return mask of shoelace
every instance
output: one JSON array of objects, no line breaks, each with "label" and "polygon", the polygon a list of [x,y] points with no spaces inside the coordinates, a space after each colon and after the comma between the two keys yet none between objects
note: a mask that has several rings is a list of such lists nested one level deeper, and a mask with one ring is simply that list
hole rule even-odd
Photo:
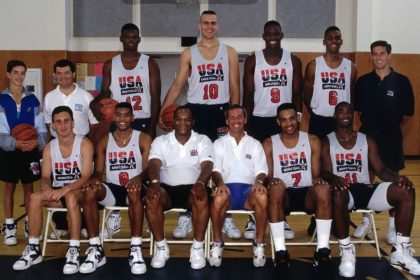
[{"label": "shoelace", "polygon": [[189,226],[189,218],[187,217],[180,217],[178,223],[178,227],[182,228],[187,230]]},{"label": "shoelace", "polygon": [[137,261],[137,262],[141,260],[142,258],[141,250],[141,246],[137,245],[132,245],[131,248],[131,253],[130,255],[132,256],[132,260]]},{"label": "shoelace", "polygon": [[414,260],[413,256],[415,252],[415,248],[414,250],[411,246],[404,247],[404,245],[402,245],[403,249],[403,254],[404,260],[405,260],[410,263],[414,261],[415,259]]},{"label": "shoelace", "polygon": [[352,246],[347,246],[345,247],[339,246],[340,250],[340,256],[345,257],[343,258],[349,259],[351,255],[353,252],[353,250]]},{"label": "shoelace", "polygon": [[265,245],[266,244],[257,244],[256,247],[256,255],[258,258],[263,257],[264,257]]},{"label": "shoelace", "polygon": [[79,255],[79,249],[77,247],[71,246],[68,251],[69,256],[66,263],[69,264],[75,264],[77,263],[77,259]]},{"label": "shoelace", "polygon": [[99,251],[98,245],[90,245],[86,252],[87,258],[86,260],[85,263],[87,260],[92,261],[92,259],[96,259],[96,255]]}]

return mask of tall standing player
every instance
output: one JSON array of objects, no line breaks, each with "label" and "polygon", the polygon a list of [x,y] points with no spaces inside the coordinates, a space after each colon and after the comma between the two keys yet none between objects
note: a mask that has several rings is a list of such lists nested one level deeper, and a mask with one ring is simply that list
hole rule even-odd
[{"label": "tall standing player", "polygon": [[302,99],[301,95],[302,85],[302,67],[300,59],[296,56],[285,50],[281,46],[281,41],[283,38],[283,34],[280,23],[272,20],[265,23],[262,37],[265,42],[265,48],[252,54],[245,60],[243,84],[244,86],[244,92],[243,103],[247,111],[251,114],[249,120],[250,133],[261,142],[272,135],[279,133],[280,128],[276,122],[277,107],[282,104],[291,102],[295,104],[298,111],[298,115],[301,115],[302,109]]},{"label": "tall standing player", "polygon": [[[170,129],[163,124],[162,113],[165,107],[176,102],[182,91],[188,80],[187,105],[193,113],[195,120],[194,131],[207,136],[213,141],[227,133],[227,129],[224,114],[228,107],[229,103],[234,104],[240,104],[239,72],[238,57],[235,49],[220,42],[217,37],[217,33],[219,30],[219,25],[216,13],[213,11],[203,11],[200,17],[198,25],[201,35],[201,40],[196,44],[189,48],[185,49],[181,55],[177,75],[168,92],[162,105],[162,109],[159,118],[159,126],[166,130]],[[191,219],[187,216],[181,216],[177,227],[174,232],[175,237],[186,237],[187,233],[191,230]],[[224,230],[230,238],[240,238],[240,232],[234,224],[232,217],[228,216],[225,221]]]},{"label": "tall standing player", "polygon": [[57,133],[57,138],[49,142],[44,149],[43,154],[42,174],[41,183],[42,190],[31,195],[29,207],[29,237],[28,244],[23,253],[21,258],[14,263],[13,270],[24,270],[42,261],[42,257],[39,245],[39,238],[41,231],[43,215],[42,210],[43,207],[66,207],[68,212],[68,221],[70,238],[69,247],[66,256],[66,262],[63,269],[63,274],[73,274],[79,271],[81,212],[80,212],[82,193],[81,188],[89,179],[92,173],[93,157],[93,147],[90,141],[83,136],[74,134],[73,130],[74,122],[72,110],[66,106],[58,106],[53,110],[52,117],[52,126]]},{"label": "tall standing player", "polygon": [[[40,155],[39,150],[42,150],[46,143],[46,128],[43,121],[40,103],[36,96],[33,93],[26,90],[23,85],[27,68],[24,62],[17,60],[12,60],[7,63],[7,71],[6,75],[9,81],[9,88],[3,91],[0,96],[0,180],[5,182],[3,202],[3,207],[6,220],[4,227],[5,236],[4,241],[4,245],[13,245],[17,244],[16,231],[16,225],[13,218],[14,198],[14,192],[17,184],[20,180],[23,189],[26,212],[28,213],[30,197],[33,191],[33,182],[39,180],[40,176]],[[10,133],[18,124],[29,124],[37,129],[38,135],[37,139],[25,141],[15,139]],[[27,219],[25,222],[25,234],[27,234]]]}]

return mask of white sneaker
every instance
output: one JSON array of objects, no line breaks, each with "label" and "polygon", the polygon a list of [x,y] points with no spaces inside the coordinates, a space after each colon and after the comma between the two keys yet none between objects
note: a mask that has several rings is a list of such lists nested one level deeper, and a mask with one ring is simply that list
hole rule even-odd
[{"label": "white sneaker", "polygon": [[351,242],[350,244],[342,246],[343,245],[339,245],[340,252],[341,258],[341,262],[339,266],[339,274],[340,276],[350,278],[355,276],[355,265],[356,261],[355,252],[355,248],[354,246]]},{"label": "white sneaker", "polygon": [[206,265],[206,261],[203,247],[197,248],[193,248],[195,247],[191,246],[190,253],[190,258],[191,268],[196,270],[204,268]]},{"label": "white sneaker", "polygon": [[389,245],[393,245],[396,241],[396,231],[395,227],[388,227],[388,233],[387,231],[386,241]]},{"label": "white sneaker", "polygon": [[290,240],[294,239],[294,235],[295,235],[293,230],[290,227],[286,221],[284,223],[284,232],[285,238],[286,240]]},{"label": "white sneaker", "polygon": [[353,237],[357,238],[361,238],[365,233],[367,234],[372,231],[372,229],[370,223],[367,223],[363,222],[354,230],[353,235]]},{"label": "white sneaker", "polygon": [[66,230],[56,229],[54,233],[54,231],[51,232],[49,237],[51,238],[49,239],[57,240],[62,238],[66,236],[68,236],[68,231]]},{"label": "white sneaker", "polygon": [[91,273],[106,263],[106,257],[105,257],[103,249],[101,245],[91,245],[90,243],[89,247],[86,252],[87,257],[86,257],[85,261],[81,264],[80,269],[79,268],[80,273]]},{"label": "white sneaker", "polygon": [[420,276],[420,265],[418,261],[413,257],[414,252],[415,252],[412,246],[411,242],[409,243],[394,244],[394,245],[391,251],[391,258],[390,262],[392,266],[398,269],[407,271],[411,274],[416,276]]},{"label": "white sneaker", "polygon": [[41,262],[42,262],[42,256],[40,250],[39,245],[32,244],[28,244],[23,252],[22,257],[14,263],[13,268],[15,270],[25,270],[32,266]]},{"label": "white sneaker", "polygon": [[222,256],[224,248],[224,243],[217,243],[213,242],[212,247],[212,248],[210,251],[209,262],[210,266],[216,267],[220,267],[222,260]]},{"label": "white sneaker", "polygon": [[266,262],[265,251],[265,243],[259,244],[258,245],[254,239],[253,246],[253,261],[254,267],[262,267],[264,266]]},{"label": "white sneaker", "polygon": [[223,227],[222,230],[223,233],[227,234],[228,237],[232,239],[237,239],[241,238],[241,233],[239,229],[235,225],[232,217],[226,217],[224,221]]},{"label": "white sneaker", "polygon": [[245,227],[244,232],[244,238],[250,240],[252,240],[256,238],[256,226],[253,220],[252,219],[248,219],[248,221]]},{"label": "white sneaker", "polygon": [[114,210],[108,217],[108,218],[106,222],[106,226],[102,234],[103,234],[103,238],[108,239],[108,238],[112,238],[113,235],[121,231],[121,223],[122,217],[121,219],[120,211],[116,210]]},{"label": "white sneaker", "polygon": [[5,233],[4,240],[4,244],[7,246],[15,245],[17,244],[16,231],[17,227],[15,222],[14,224],[5,224],[4,235]]},{"label": "white sneaker", "polygon": [[142,255],[141,249],[141,245],[131,245],[130,247],[129,264],[131,268],[131,273],[136,275],[145,273],[147,269],[144,261]]},{"label": "white sneaker", "polygon": [[169,258],[169,248],[166,242],[165,243],[165,244],[161,246],[157,246],[155,243],[154,254],[154,255],[151,261],[151,266],[154,268],[160,268],[164,267],[166,262]]},{"label": "white sneaker", "polygon": [[189,213],[181,213],[183,214],[179,215],[178,223],[177,227],[173,230],[173,237],[179,239],[183,239],[187,237],[188,233],[192,232],[192,227],[191,214]]},{"label": "white sneaker", "polygon": [[80,256],[80,248],[76,246],[69,246],[68,250],[66,254],[66,262],[63,268],[63,274],[73,274],[78,272],[79,270]]}]

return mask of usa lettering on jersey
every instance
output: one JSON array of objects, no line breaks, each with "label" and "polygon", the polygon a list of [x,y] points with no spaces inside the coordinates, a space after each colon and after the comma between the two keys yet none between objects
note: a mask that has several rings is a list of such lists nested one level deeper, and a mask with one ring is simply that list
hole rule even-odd
[{"label": "usa lettering on jersey", "polygon": [[345,73],[341,72],[342,73],[332,72],[320,72],[321,75],[322,89],[330,89],[341,90],[345,90],[346,84],[345,77]]},{"label": "usa lettering on jersey", "polygon": [[81,177],[81,173],[80,169],[76,160],[72,161],[64,162],[55,162],[54,167],[55,181],[59,182],[60,181],[66,181],[79,179]]},{"label": "usa lettering on jersey", "polygon": [[281,169],[282,174],[293,172],[302,171],[307,171],[308,169],[308,162],[306,154],[303,151],[299,153],[295,152],[287,154],[279,154],[279,158]]},{"label": "usa lettering on jersey", "polygon": [[336,155],[336,164],[337,172],[344,172],[348,171],[355,172],[361,172],[362,170],[362,155],[359,153],[356,154],[352,153],[339,153],[337,154]]},{"label": "usa lettering on jersey", "polygon": [[263,87],[274,87],[287,86],[287,80],[286,69],[284,68],[278,69],[280,68],[271,68],[273,69],[269,69],[261,70],[261,78]]},{"label": "usa lettering on jersey", "polygon": [[223,67],[221,63],[218,63],[217,66],[215,64],[211,63],[209,64],[205,64],[197,65],[197,69],[200,77],[199,81],[200,83],[216,81],[224,81],[224,78]]},{"label": "usa lettering on jersey", "polygon": [[119,152],[108,152],[108,162],[110,170],[111,171],[136,169],[136,162],[135,158],[134,151],[130,151],[127,155],[127,152],[123,151]]},{"label": "usa lettering on jersey", "polygon": [[121,95],[125,95],[143,93],[143,83],[141,77],[141,76],[136,75],[138,76],[124,76],[118,77],[119,87],[120,87]]}]

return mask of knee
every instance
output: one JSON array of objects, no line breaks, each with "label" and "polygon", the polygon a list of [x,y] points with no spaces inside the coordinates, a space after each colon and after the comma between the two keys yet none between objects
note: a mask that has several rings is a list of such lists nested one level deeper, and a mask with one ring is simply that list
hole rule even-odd
[{"label": "knee", "polygon": [[78,197],[76,191],[70,191],[65,195],[65,199],[67,207],[68,208],[80,208],[79,203]]},{"label": "knee", "polygon": [[282,204],[284,197],[286,189],[285,185],[283,184],[280,184],[276,185],[271,185],[269,189],[268,202],[269,200],[270,205],[275,205]]},{"label": "knee", "polygon": [[35,192],[30,195],[30,204],[33,205],[37,205],[42,204],[43,198],[42,193],[40,192]]},{"label": "knee", "polygon": [[318,203],[322,203],[324,205],[330,205],[331,203],[332,198],[331,197],[331,191],[329,185],[323,184],[319,184],[313,186],[315,192],[316,198]]},{"label": "knee", "polygon": [[346,191],[338,190],[333,190],[331,196],[332,194],[332,200],[335,208],[336,207],[345,207],[347,199],[346,193],[347,193]]},{"label": "knee", "polygon": [[266,210],[268,206],[268,196],[265,194],[261,194],[261,193],[255,196],[256,206],[261,209],[264,210]]},{"label": "knee", "polygon": [[137,204],[142,202],[140,197],[140,193],[138,192],[128,192],[127,195],[129,202],[132,205]]},{"label": "knee", "polygon": [[83,203],[86,204],[90,204],[96,202],[96,192],[90,189],[87,189],[87,190],[83,192]]},{"label": "knee", "polygon": [[213,197],[212,204],[212,208],[216,209],[217,210],[222,208],[229,204],[229,195],[224,193],[220,194],[220,193]]}]

